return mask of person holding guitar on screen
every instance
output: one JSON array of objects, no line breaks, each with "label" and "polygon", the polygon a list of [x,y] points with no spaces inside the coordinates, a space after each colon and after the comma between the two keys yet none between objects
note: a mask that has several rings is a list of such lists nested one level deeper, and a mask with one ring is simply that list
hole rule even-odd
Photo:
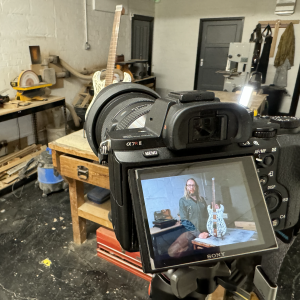
[{"label": "person holding guitar on screen", "polygon": [[[211,236],[207,228],[207,223],[209,219],[209,215],[208,208],[210,208],[202,196],[200,196],[199,187],[195,179],[191,178],[187,180],[184,190],[184,196],[179,201],[179,214],[181,219],[181,223],[184,227],[186,231],[179,236],[171,245],[168,250],[169,257],[176,258],[183,256],[189,251],[193,251],[192,241],[196,238],[206,239]],[[215,204],[215,210],[219,210],[219,205]]]},{"label": "person holding guitar on screen", "polygon": [[[192,232],[197,237],[204,239],[208,238],[210,235],[207,231],[207,223],[209,215],[208,216],[207,206],[206,202],[202,196],[200,196],[199,190],[199,186],[193,178],[187,180],[184,190],[184,196],[179,201],[179,212],[181,219],[181,223],[188,231]],[[219,205],[215,204],[215,209],[219,209]]]}]

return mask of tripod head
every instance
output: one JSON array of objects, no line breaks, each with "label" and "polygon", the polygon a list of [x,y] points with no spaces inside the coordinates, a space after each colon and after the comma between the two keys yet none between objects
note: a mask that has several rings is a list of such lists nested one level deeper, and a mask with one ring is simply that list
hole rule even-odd
[{"label": "tripod head", "polygon": [[[201,267],[197,266],[184,268],[175,270],[171,269],[164,273],[155,275],[152,280],[149,293],[151,300],[176,300],[180,299],[189,300],[205,300],[207,295],[212,294],[219,284],[226,290],[226,299],[237,299],[246,300],[269,299],[276,300],[277,287],[271,286],[266,275],[263,271],[261,267],[257,265],[257,258],[253,258],[251,264],[251,260],[242,260],[243,265],[248,262],[246,269],[241,270],[239,261],[235,260],[231,263],[231,270],[225,262],[221,262]],[[263,297],[259,299],[256,295],[257,291]],[[244,288],[250,291],[254,289],[255,293],[249,293]],[[253,272],[248,271],[253,268]]]},{"label": "tripod head", "polygon": [[193,300],[201,300],[205,299],[206,295],[213,293],[218,286],[217,277],[230,277],[231,272],[227,265],[223,262],[219,262],[208,266],[197,266],[178,269],[177,270],[171,269],[162,274],[157,274],[153,277],[151,285],[151,298],[154,300],[174,300],[178,299]]}]

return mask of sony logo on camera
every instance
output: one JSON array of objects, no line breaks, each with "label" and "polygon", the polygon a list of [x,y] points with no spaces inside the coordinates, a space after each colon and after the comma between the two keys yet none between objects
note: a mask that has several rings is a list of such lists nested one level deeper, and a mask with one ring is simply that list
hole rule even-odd
[{"label": "sony logo on camera", "polygon": [[219,253],[211,254],[207,255],[208,260],[209,259],[213,259],[215,258],[224,257],[225,256],[225,252],[221,252]]}]

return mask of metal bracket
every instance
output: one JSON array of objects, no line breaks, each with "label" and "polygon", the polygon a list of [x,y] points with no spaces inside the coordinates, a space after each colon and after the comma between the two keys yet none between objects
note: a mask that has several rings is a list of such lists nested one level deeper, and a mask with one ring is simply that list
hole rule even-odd
[{"label": "metal bracket", "polygon": [[48,59],[49,61],[49,63],[58,64],[59,58],[57,55],[52,55],[50,54]]},{"label": "metal bracket", "polygon": [[[198,285],[203,279],[206,286],[206,290],[204,294],[209,294],[213,292],[217,286],[217,282],[213,279],[219,276],[230,276],[231,273],[230,270],[224,262],[220,262],[210,267],[192,267],[175,270],[169,270],[167,275],[170,279],[171,287],[172,291],[177,298],[182,299],[192,292],[197,290]],[[207,278],[211,278],[213,280],[208,281]]]},{"label": "metal bracket", "polygon": [[83,180],[87,180],[89,176],[89,172],[88,168],[87,168],[83,166],[78,166],[77,169],[77,173],[79,178]]},{"label": "metal bracket", "polygon": [[99,151],[100,149],[100,154],[103,155],[108,155],[109,152],[111,148],[111,140],[106,140],[100,143]]},{"label": "metal bracket", "polygon": [[256,266],[255,271],[254,277],[254,281],[253,282],[259,292],[263,297],[264,300],[274,300],[276,299],[277,291],[278,288],[276,284],[275,287],[268,279],[264,273],[261,267],[262,266]]}]

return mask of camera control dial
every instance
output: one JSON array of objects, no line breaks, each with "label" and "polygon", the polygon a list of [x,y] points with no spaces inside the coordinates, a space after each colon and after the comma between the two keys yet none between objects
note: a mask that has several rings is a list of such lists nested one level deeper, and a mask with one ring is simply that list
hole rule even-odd
[{"label": "camera control dial", "polygon": [[267,191],[265,194],[265,198],[268,209],[270,213],[271,213],[277,210],[279,207],[281,203],[282,198],[278,191],[273,190],[271,191]]},{"label": "camera control dial", "polygon": [[259,138],[272,138],[276,136],[276,132],[278,132],[273,128],[258,128],[253,132],[253,136]]},{"label": "camera control dial", "polygon": [[270,122],[275,123],[281,124],[280,125],[280,127],[284,129],[294,129],[298,127],[300,127],[300,118],[288,116],[275,116],[270,118]]},{"label": "camera control dial", "polygon": [[274,162],[275,159],[273,155],[272,154],[262,155],[264,154],[259,154],[256,158],[256,162],[259,167],[263,167],[263,168],[271,166]]}]

